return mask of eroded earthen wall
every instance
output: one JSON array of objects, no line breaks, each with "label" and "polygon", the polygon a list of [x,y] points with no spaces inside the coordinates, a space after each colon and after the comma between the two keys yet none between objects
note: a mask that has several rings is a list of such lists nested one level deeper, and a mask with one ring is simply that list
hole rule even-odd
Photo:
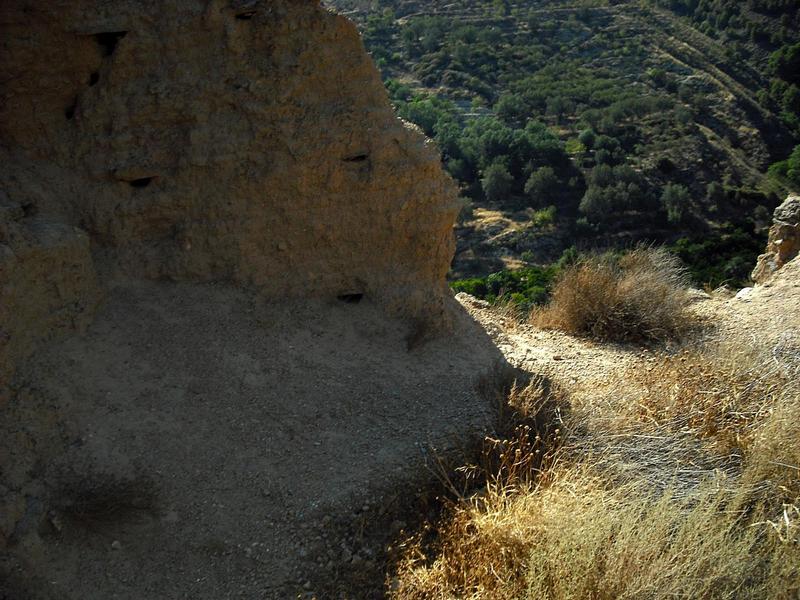
[{"label": "eroded earthen wall", "polygon": [[[378,75],[351,22],[322,10],[316,1],[58,0],[46,3],[11,0],[0,5],[0,168],[3,210],[0,216],[0,362],[0,374],[7,373],[9,360],[22,356],[53,329],[52,314],[79,328],[105,282],[118,275],[200,281],[225,280],[255,288],[272,298],[364,294],[393,312],[435,318],[446,296],[444,278],[453,252],[452,225],[457,209],[453,185],[441,169],[439,156],[422,135],[395,118]],[[58,242],[37,250],[37,231]]]}]

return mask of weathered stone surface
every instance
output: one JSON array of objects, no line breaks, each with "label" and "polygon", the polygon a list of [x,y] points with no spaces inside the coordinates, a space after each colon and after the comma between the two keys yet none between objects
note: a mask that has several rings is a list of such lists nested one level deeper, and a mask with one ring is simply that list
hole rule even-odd
[{"label": "weathered stone surface", "polygon": [[[109,3],[98,0],[62,0],[34,3],[12,0],[0,5],[0,35],[4,41],[0,63],[0,175],[11,206],[0,211],[0,234],[11,226],[31,229],[29,212],[42,222],[62,223],[68,258],[54,245],[40,251],[33,240],[21,255],[11,247],[2,272],[3,298],[20,296],[8,290],[27,280],[34,298],[44,293],[43,307],[64,301],[70,294],[54,293],[47,280],[72,281],[75,268],[90,288],[88,244],[102,282],[118,276],[197,281],[229,281],[255,289],[268,298],[323,297],[362,293],[390,311],[426,321],[442,313],[447,297],[444,277],[454,250],[451,227],[458,209],[453,184],[441,169],[438,155],[420,133],[395,118],[379,77],[351,22],[323,10],[316,1],[188,2],[181,0]],[[3,362],[29,353],[32,339],[47,334],[48,320],[20,337],[14,330],[28,326],[34,315],[16,311],[13,302],[5,305],[0,324],[8,337]],[[77,304],[91,305],[81,296],[82,283],[75,286]]]},{"label": "weathered stone surface", "polygon": [[766,252],[759,256],[757,264],[751,276],[756,283],[763,283],[769,280],[775,272],[800,253],[800,196],[790,195],[774,212],[773,224],[770,228]]}]

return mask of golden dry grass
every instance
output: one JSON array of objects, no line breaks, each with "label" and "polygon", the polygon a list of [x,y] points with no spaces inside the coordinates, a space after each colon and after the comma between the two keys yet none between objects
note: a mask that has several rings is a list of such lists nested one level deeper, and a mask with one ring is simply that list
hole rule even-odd
[{"label": "golden dry grass", "polygon": [[793,508],[783,532],[775,528],[784,525],[781,513],[772,521],[751,519],[738,508],[741,498],[717,487],[711,480],[689,500],[665,494],[649,499],[634,485],[611,488],[588,469],[564,469],[549,485],[503,494],[489,494],[459,508],[443,532],[443,541],[433,562],[427,562],[417,547],[402,566],[394,598],[589,599],[656,598],[795,598],[799,588],[797,510]]},{"label": "golden dry grass", "polygon": [[558,329],[574,335],[584,335],[603,340],[628,341],[678,339],[694,327],[694,319],[686,310],[690,302],[687,292],[685,275],[679,260],[664,249],[644,247],[638,247],[619,259],[607,255],[587,257],[566,269],[557,282],[548,305],[532,310],[530,321],[541,328]]},{"label": "golden dry grass", "polygon": [[755,435],[777,403],[777,397],[792,383],[786,375],[753,362],[752,358],[744,351],[726,354],[692,351],[687,350],[677,355],[660,357],[645,371],[634,372],[626,385],[637,398],[631,399],[631,393],[620,390],[620,395],[632,400],[627,408],[643,422],[651,422],[657,426],[668,426],[674,429],[691,430],[695,435],[714,441],[719,452],[748,451]]},{"label": "golden dry grass", "polygon": [[[605,403],[618,409],[598,424],[581,409],[571,414],[545,396],[539,383],[511,392],[510,405],[529,407],[527,424],[507,439],[488,441],[487,483],[480,493],[456,502],[438,528],[439,535],[432,544],[416,537],[405,541],[405,552],[390,587],[390,596],[399,599],[457,598],[536,599],[797,598],[800,593],[800,405],[796,366],[778,363],[764,349],[732,350],[717,347],[705,353],[689,353],[659,360],[632,380],[619,383],[635,390]],[[549,416],[537,421],[532,413],[545,408]]]}]

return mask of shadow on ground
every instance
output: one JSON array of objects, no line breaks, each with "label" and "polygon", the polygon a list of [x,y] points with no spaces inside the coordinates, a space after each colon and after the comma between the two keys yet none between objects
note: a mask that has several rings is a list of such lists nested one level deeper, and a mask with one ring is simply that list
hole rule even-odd
[{"label": "shadow on ground", "polygon": [[223,286],[164,283],[138,283],[114,289],[87,333],[47,347],[19,372],[16,396],[4,410],[5,472],[10,482],[5,503],[24,504],[25,518],[18,524],[2,566],[22,597],[72,599],[210,598],[320,596],[381,597],[387,543],[422,504],[419,500],[432,476],[433,453],[456,453],[493,428],[494,406],[476,390],[476,382],[504,360],[484,331],[459,305],[456,332],[408,351],[406,324],[386,317],[368,301],[269,305],[242,291]]}]

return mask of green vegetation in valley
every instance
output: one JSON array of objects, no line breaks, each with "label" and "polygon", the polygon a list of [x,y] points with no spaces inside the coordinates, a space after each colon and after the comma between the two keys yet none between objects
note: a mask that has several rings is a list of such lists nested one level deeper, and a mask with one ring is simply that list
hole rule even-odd
[{"label": "green vegetation in valley", "polygon": [[524,311],[528,311],[535,306],[547,302],[560,273],[581,258],[580,253],[572,246],[564,252],[558,261],[546,267],[531,266],[519,269],[498,271],[485,277],[467,278],[451,282],[451,288],[456,292],[464,292],[494,304],[499,303],[509,303]]},{"label": "green vegetation in valley", "polygon": [[[677,240],[665,249],[677,257],[686,268],[689,283],[699,288],[714,289],[724,285],[735,288],[751,285],[749,277],[757,258],[763,252],[767,236],[727,225],[720,230],[701,237],[684,237]],[[513,270],[506,269],[485,276],[460,279],[450,282],[454,292],[464,292],[494,304],[509,303],[524,311],[528,311],[547,302],[564,269],[578,262],[587,260],[588,255],[577,251],[575,247],[568,248],[559,260],[545,267],[531,266]],[[620,256],[619,252],[605,253],[607,257]]]},{"label": "green vegetation in valley", "polygon": [[696,285],[713,289],[725,285],[735,288],[751,285],[749,277],[758,257],[764,250],[766,243],[766,235],[759,235],[730,225],[707,237],[681,238],[670,246],[670,250],[680,258],[687,267],[691,278]]},{"label": "green vegetation in valley", "polygon": [[[628,247],[637,242],[668,244],[685,260],[697,285],[746,284],[756,244],[763,244],[767,215],[797,183],[800,102],[800,18],[795,0],[542,0],[538,2],[473,0],[461,3],[405,0],[335,1],[338,5],[369,10],[355,14],[400,116],[420,126],[440,146],[445,166],[472,207],[499,211],[520,224],[513,236],[485,236],[478,220],[463,219],[458,230],[468,251],[456,256],[454,276],[478,275],[484,279],[497,270],[497,255],[518,257],[530,268],[546,269],[558,254],[552,244],[601,250]],[[543,228],[527,211],[554,207],[553,224]],[[539,242],[550,235],[551,244]]]}]

